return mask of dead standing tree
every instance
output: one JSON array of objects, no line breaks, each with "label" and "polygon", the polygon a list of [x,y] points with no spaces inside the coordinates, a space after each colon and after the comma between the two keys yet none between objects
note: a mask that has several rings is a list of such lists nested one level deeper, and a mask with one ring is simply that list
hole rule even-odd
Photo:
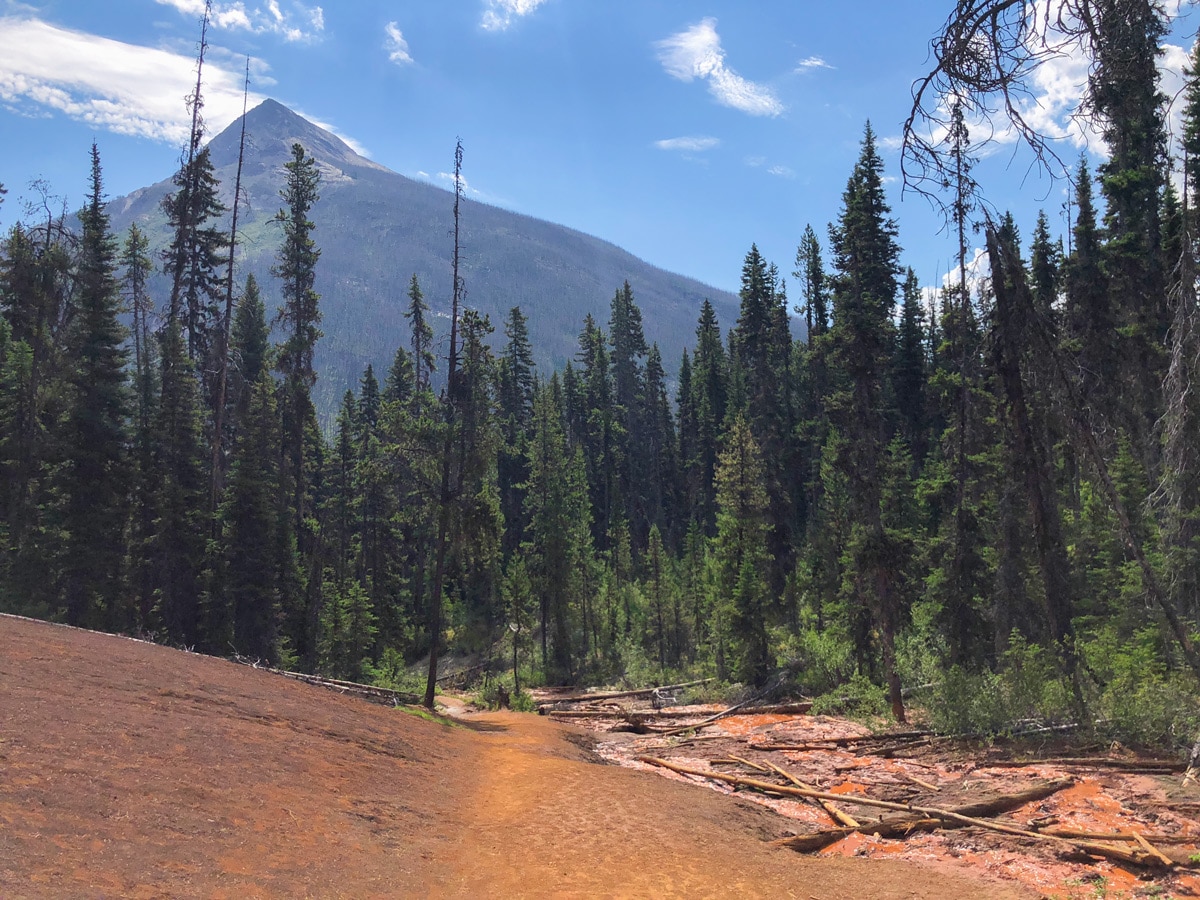
[{"label": "dead standing tree", "polygon": [[467,448],[461,436],[466,433],[456,426],[459,418],[458,409],[463,393],[458,370],[458,325],[463,286],[460,270],[460,207],[463,194],[461,173],[463,149],[461,139],[456,144],[454,179],[455,186],[452,273],[452,299],[450,341],[448,358],[447,383],[441,404],[444,416],[441,455],[441,475],[438,499],[438,527],[435,550],[435,565],[429,604],[430,650],[427,683],[422,704],[430,710],[434,709],[439,650],[442,629],[443,595],[447,559],[456,503],[462,491],[464,463]]},{"label": "dead standing tree", "polygon": [[250,60],[247,56],[245,73],[240,138],[233,199],[226,286],[225,306],[218,338],[218,363],[219,367],[216,402],[214,406],[214,424],[211,462],[210,513],[213,517],[214,537],[216,526],[216,513],[222,490],[225,464],[223,459],[222,448],[224,434],[230,360],[230,341],[234,300],[235,253],[237,242],[238,217],[245,146]]}]

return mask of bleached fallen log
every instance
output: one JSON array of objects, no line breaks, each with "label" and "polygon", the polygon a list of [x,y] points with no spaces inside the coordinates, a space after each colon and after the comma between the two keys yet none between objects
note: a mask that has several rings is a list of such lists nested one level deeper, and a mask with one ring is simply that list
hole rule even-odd
[{"label": "bleached fallen log", "polygon": [[413,705],[419,704],[421,698],[412,693],[342,680],[323,677],[309,674],[256,666],[262,671],[300,681],[304,683],[346,693],[354,694],[367,699],[387,703],[391,705],[398,703]]},{"label": "bleached fallen log", "polygon": [[1061,779],[1040,784],[1015,794],[1003,795],[952,809],[947,809],[877,800],[857,795],[852,798],[820,791],[781,786],[762,781],[693,769],[651,757],[638,757],[639,761],[663,767],[676,772],[754,788],[776,794],[848,802],[863,806],[887,809],[909,814],[859,826],[832,829],[775,841],[773,845],[803,851],[818,850],[852,833],[862,833],[888,837],[902,837],[914,832],[970,827],[1067,846],[1089,855],[1150,868],[1177,865],[1180,861],[1167,856],[1153,847],[1146,849],[1146,838],[1134,839],[1140,846],[1135,849],[1030,830],[989,820],[982,816],[993,816],[1045,798],[1073,784],[1073,779]]},{"label": "bleached fallen log", "polygon": [[982,762],[979,768],[1012,768],[1039,765],[1047,765],[1077,768],[1103,768],[1130,771],[1179,772],[1185,770],[1185,765],[1176,760],[1147,759],[1135,760],[1106,757],[1089,758],[1085,757],[1056,757],[1039,759],[1020,759],[989,761]]},{"label": "bleached fallen log", "polygon": [[969,804],[956,810],[948,810],[927,806],[879,800],[861,795],[843,795],[806,788],[782,786],[758,780],[682,766],[660,758],[639,755],[638,761],[662,767],[680,773],[797,797],[820,799],[931,817],[980,816],[995,815],[1050,796],[1074,784],[1074,779],[1066,778],[1043,782],[1018,793],[997,796]]},{"label": "bleached fallen log", "polygon": [[683,683],[640,689],[610,692],[595,692],[549,698],[539,703],[539,707],[550,706],[559,703],[574,703],[642,696],[650,696],[657,691],[663,692],[701,685],[713,680],[712,677]]}]

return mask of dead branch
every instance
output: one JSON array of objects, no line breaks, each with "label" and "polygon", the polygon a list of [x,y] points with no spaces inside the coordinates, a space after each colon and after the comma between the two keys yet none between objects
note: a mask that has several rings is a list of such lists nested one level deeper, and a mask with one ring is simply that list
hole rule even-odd
[{"label": "dead branch", "polygon": [[899,775],[906,780],[918,786],[934,792],[940,792],[941,788],[937,785],[919,778],[908,773],[900,772]]}]

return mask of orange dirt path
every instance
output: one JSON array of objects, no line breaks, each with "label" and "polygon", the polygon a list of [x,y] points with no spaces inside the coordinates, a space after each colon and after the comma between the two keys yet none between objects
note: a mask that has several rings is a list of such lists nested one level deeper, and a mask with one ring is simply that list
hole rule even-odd
[{"label": "orange dirt path", "polygon": [[595,763],[583,733],[528,714],[462,714],[463,726],[451,727],[231,663],[111,636],[0,616],[0,897],[49,897],[677,897],[922,898],[1031,896],[1008,884],[973,880],[902,862],[806,857],[767,846],[763,840],[783,835],[781,820],[759,807],[646,773]]}]

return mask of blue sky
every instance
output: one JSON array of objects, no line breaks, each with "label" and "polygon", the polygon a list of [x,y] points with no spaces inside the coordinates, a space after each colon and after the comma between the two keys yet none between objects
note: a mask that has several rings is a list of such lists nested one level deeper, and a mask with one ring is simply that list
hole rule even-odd
[{"label": "blue sky", "polygon": [[[880,138],[905,259],[925,284],[936,284],[951,266],[953,244],[925,199],[900,193],[898,156],[892,144],[908,111],[911,83],[928,67],[928,45],[953,3],[910,0],[828,3],[809,0],[451,0],[315,3],[304,0],[216,0],[206,69],[206,119],[213,134],[240,114],[242,70],[251,57],[251,96],[271,96],[337,133],[370,158],[405,175],[445,185],[457,136],[465,143],[464,173],[472,196],[611,240],[654,264],[736,291],[743,256],[753,241],[788,276],[806,223],[824,238],[826,223],[834,219],[868,118]],[[33,179],[42,178],[75,209],[86,190],[88,148],[94,138],[100,145],[108,193],[113,197],[169,176],[177,165],[188,121],[183,99],[191,87],[202,0],[0,0],[0,179],[9,189],[0,224],[15,222]],[[1033,173],[1020,150],[1002,142],[978,170],[995,205],[1012,209],[1024,234],[1030,235],[1039,206],[1062,226],[1063,185]],[[1067,121],[1086,75],[1085,61],[1068,56],[1040,75],[1030,97],[1046,127],[1059,130],[1064,158],[1104,147]],[[1166,90],[1173,91],[1193,23],[1183,17],[1164,62]]]}]

